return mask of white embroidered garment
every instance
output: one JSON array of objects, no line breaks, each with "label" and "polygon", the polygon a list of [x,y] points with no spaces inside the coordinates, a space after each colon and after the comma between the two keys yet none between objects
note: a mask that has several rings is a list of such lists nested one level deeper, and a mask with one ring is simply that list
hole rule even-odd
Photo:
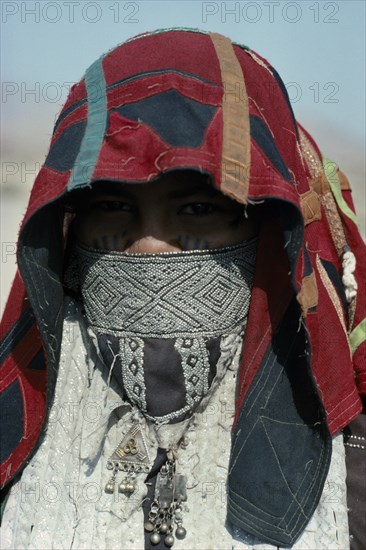
[{"label": "white embroidered garment", "polygon": [[[226,483],[230,450],[237,370],[240,356],[241,338],[232,336],[232,341],[223,341],[222,346],[237,347],[237,351],[231,366],[224,365],[225,351],[221,348],[223,360],[218,368],[227,370],[220,384],[213,383],[212,390],[192,419],[177,424],[162,426],[158,430],[121,399],[118,390],[102,365],[93,345],[85,344],[90,338],[86,331],[83,319],[73,302],[68,300],[65,322],[60,367],[50,419],[41,445],[10,494],[5,511],[1,535],[2,548],[25,549],[109,549],[140,550],[144,548],[143,514],[141,503],[147,491],[144,481],[146,474],[137,475],[137,490],[129,497],[117,492],[108,494],[103,490],[111,475],[106,468],[107,460],[135,421],[139,421],[144,432],[150,458],[155,459],[158,445],[162,446],[179,439],[184,431],[188,441],[187,447],[178,451],[178,472],[187,476],[187,500],[184,504],[184,526],[188,532],[184,540],[175,540],[174,548],[196,550],[209,549],[232,550],[252,549],[261,550],[274,548],[267,544],[250,545],[235,539],[225,526],[226,516]],[[319,505],[301,538],[294,546],[295,550],[311,549],[342,550],[349,548],[345,480],[346,473],[342,437],[338,436],[333,441],[333,458],[323,494]]]}]

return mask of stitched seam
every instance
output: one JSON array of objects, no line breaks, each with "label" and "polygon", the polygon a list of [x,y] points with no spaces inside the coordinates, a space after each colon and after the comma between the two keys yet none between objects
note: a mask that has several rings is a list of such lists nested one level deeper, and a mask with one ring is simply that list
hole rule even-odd
[{"label": "stitched seam", "polygon": [[327,273],[321,262],[319,255],[317,253],[316,258],[316,263],[320,277],[325,288],[336,312],[345,335],[345,336],[351,356],[351,352],[349,344],[348,335],[343,315],[342,305]]}]

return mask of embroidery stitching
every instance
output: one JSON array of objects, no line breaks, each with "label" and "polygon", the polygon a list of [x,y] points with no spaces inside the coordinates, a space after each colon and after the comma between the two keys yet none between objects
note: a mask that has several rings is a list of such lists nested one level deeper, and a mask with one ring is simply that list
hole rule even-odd
[{"label": "embroidery stitching", "polygon": [[209,387],[208,383],[209,367],[208,353],[204,342],[202,338],[178,338],[174,346],[180,355],[182,360],[182,365],[185,382],[186,392],[186,397],[188,405],[193,408],[208,391]]},{"label": "embroidery stitching", "polygon": [[143,368],[144,342],[141,338],[128,336],[120,339],[122,374],[125,391],[130,400],[137,402],[140,409],[145,412],[147,408],[146,405],[146,388],[144,379]]},{"label": "embroidery stitching", "polygon": [[172,338],[193,335],[218,336],[243,323],[249,309],[250,289],[254,270],[256,242],[252,241],[239,246],[209,251],[170,254],[168,262],[165,255],[130,255],[123,253],[110,253],[79,248],[79,263],[80,283],[83,300],[90,325],[96,333],[107,332],[127,336]]}]

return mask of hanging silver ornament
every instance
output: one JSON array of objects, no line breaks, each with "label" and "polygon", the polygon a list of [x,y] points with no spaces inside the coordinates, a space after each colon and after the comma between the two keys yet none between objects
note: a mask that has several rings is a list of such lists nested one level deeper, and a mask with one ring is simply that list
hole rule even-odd
[{"label": "hanging silver ornament", "polygon": [[153,545],[158,545],[161,540],[161,539],[160,535],[156,532],[155,532],[151,535],[150,540]]},{"label": "hanging silver ornament", "polygon": [[151,506],[147,522],[145,524],[145,530],[148,532],[154,531],[150,538],[152,544],[157,544],[156,540],[161,540],[161,535],[165,535],[164,542],[165,546],[170,547],[174,545],[175,539],[172,533],[174,523],[177,523],[176,534],[177,538],[183,539],[186,535],[186,531],[182,526],[182,514],[181,503],[187,499],[186,490],[186,477],[176,473],[176,453],[172,451],[168,451],[167,456],[167,460],[158,473],[155,489],[154,499]]},{"label": "hanging silver ornament", "polygon": [[114,451],[107,463],[107,469],[113,470],[112,478],[105,486],[106,493],[114,493],[115,479],[118,471],[123,471],[128,476],[119,484],[118,489],[120,493],[130,496],[136,489],[136,483],[133,477],[140,472],[148,473],[151,468],[151,463],[146,443],[141,426],[138,422],[135,422],[132,427],[123,438],[120,443]]}]

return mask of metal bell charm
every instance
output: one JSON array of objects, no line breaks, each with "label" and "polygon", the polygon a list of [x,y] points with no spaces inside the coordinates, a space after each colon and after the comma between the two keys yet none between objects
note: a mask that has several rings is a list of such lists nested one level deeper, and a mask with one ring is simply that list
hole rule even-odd
[{"label": "metal bell charm", "polygon": [[148,532],[152,532],[154,529],[154,525],[151,521],[147,521],[144,525],[144,529]]},{"label": "metal bell charm", "polygon": [[186,530],[182,525],[182,508],[181,503],[187,499],[186,490],[186,476],[176,473],[176,455],[173,448],[167,454],[167,460],[158,473],[155,489],[154,499],[151,505],[148,520],[144,526],[147,532],[153,532],[150,537],[150,540],[153,545],[157,545],[161,540],[161,536],[165,536],[164,543],[166,547],[171,548],[175,542],[175,538],[173,535],[173,529],[174,523],[177,525],[175,533],[177,539],[183,539],[186,535]]},{"label": "metal bell charm", "polygon": [[186,534],[186,530],[182,525],[178,525],[177,530],[176,528],[175,534],[178,539],[182,539],[185,538]]},{"label": "metal bell charm", "polygon": [[171,547],[175,544],[174,543],[175,540],[173,535],[170,534],[165,537],[164,542],[165,546],[170,547]]},{"label": "metal bell charm", "polygon": [[161,539],[160,535],[156,532],[155,532],[151,535],[150,540],[153,545],[158,545]]},{"label": "metal bell charm", "polygon": [[123,493],[128,495],[132,494],[135,490],[136,489],[136,485],[134,481],[130,479],[126,478],[120,483],[118,489],[120,493]]},{"label": "metal bell charm", "polygon": [[164,534],[168,532],[169,528],[168,524],[167,523],[163,523],[160,525],[159,532],[163,534]]},{"label": "metal bell charm", "polygon": [[105,487],[105,492],[109,494],[113,494],[114,492],[114,487],[115,485],[113,481],[112,480],[108,482]]},{"label": "metal bell charm", "polygon": [[119,485],[118,489],[120,493],[125,493],[127,488],[127,485],[124,479]]}]

